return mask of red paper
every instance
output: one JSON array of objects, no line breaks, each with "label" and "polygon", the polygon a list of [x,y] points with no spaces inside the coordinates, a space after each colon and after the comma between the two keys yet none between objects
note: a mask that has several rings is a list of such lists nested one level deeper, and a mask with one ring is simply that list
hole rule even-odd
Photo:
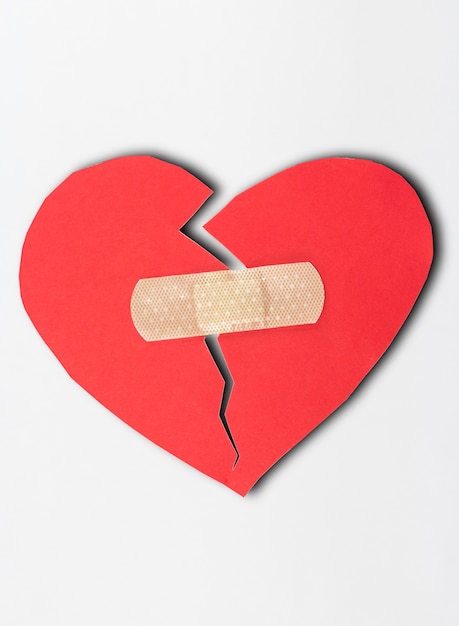
[{"label": "red paper", "polygon": [[203,472],[243,495],[273,464],[346,400],[388,347],[410,311],[426,279],[432,259],[432,230],[417,195],[404,179],[384,166],[363,160],[327,159],[298,165],[272,177],[236,197],[208,224],[207,229],[249,267],[309,261],[317,268],[324,282],[326,297],[323,312],[317,324],[220,335],[219,342],[235,384],[225,415],[240,456],[234,469],[234,449],[219,416],[224,382],[201,337],[147,343],[137,334],[130,316],[130,297],[139,278],[200,272],[225,269],[221,263],[178,230],[212,193],[205,185],[181,168],[150,157],[123,157],[74,173],[46,199],[29,230],[24,244],[20,275],[23,303],[37,330],[71,376],[107,408],[149,439]]}]

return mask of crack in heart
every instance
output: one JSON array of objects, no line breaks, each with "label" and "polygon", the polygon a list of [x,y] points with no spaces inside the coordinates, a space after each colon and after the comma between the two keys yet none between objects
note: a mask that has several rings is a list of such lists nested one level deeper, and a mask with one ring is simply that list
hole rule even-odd
[{"label": "crack in heart", "polygon": [[232,446],[234,448],[236,455],[232,468],[234,470],[239,460],[240,455],[227,420],[226,412],[234,383],[231,373],[225,359],[218,340],[218,335],[207,335],[205,338],[205,343],[224,381],[224,387],[219,412],[219,416]]},{"label": "crack in heart", "polygon": [[[217,199],[214,193],[189,219],[179,230],[182,233],[217,259],[224,263],[229,269],[236,270],[245,268],[244,264],[216,238],[204,229],[204,225],[212,216],[206,215],[209,211],[212,200]],[[228,438],[236,454],[232,469],[236,468],[240,455],[227,420],[226,413],[234,383],[231,373],[218,340],[218,335],[207,335],[204,340],[210,354],[224,381],[224,387],[218,414],[222,423]]]}]

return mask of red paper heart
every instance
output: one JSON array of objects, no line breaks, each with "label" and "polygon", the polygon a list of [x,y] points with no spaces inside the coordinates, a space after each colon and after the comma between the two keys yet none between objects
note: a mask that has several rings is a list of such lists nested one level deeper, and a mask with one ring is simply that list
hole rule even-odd
[{"label": "red paper heart", "polygon": [[243,495],[274,463],[343,403],[384,353],[408,315],[428,275],[432,257],[432,231],[418,196],[404,179],[384,166],[363,160],[327,159],[302,164],[279,173],[236,197],[208,224],[207,229],[249,267],[308,261],[318,269],[327,291],[324,310],[317,324],[220,335],[220,344],[235,384],[225,416],[241,457],[233,469],[234,450],[218,416],[224,383],[201,337],[146,343],[135,330],[130,314],[130,297],[139,278],[185,274],[225,269],[219,261],[179,231],[212,192],[191,174],[171,164],[145,156],[120,158],[72,174],[45,200],[30,228],[23,247],[20,276],[23,303],[37,330],[73,379],[107,408],[145,436],[178,457]]}]

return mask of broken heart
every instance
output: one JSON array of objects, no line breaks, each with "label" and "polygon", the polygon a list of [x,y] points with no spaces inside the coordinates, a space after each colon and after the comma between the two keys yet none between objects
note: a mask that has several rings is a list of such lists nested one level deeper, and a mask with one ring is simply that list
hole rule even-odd
[{"label": "broken heart", "polygon": [[[427,277],[433,255],[431,228],[418,196],[404,179],[384,166],[365,160],[327,159],[301,164],[275,175],[236,197],[205,227],[249,268],[289,264],[312,264],[322,279],[326,294],[324,308],[316,323],[225,333],[218,340],[234,384],[231,398],[222,400],[224,382],[213,358],[212,342],[199,335],[149,342],[140,337],[131,319],[130,300],[139,279],[224,271],[223,264],[179,230],[212,193],[205,185],[183,169],[148,156],[117,158],[70,175],[44,202],[25,237],[20,272],[21,292],[25,308],[39,333],[73,379],[116,415],[155,443],[242,495],[281,457],[345,401],[386,350],[409,313]],[[235,447],[239,456],[235,466]]]}]

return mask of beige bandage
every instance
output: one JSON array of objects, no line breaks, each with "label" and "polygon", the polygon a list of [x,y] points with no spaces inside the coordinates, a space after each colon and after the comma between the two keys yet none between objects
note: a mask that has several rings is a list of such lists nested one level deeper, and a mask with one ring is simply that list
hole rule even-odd
[{"label": "beige bandage", "polygon": [[315,323],[321,314],[324,303],[324,288],[320,275],[311,263],[294,263],[290,264],[265,266],[234,271],[229,270],[143,279],[139,280],[134,289],[131,300],[131,316],[137,331],[147,341],[152,341],[290,326]]}]

